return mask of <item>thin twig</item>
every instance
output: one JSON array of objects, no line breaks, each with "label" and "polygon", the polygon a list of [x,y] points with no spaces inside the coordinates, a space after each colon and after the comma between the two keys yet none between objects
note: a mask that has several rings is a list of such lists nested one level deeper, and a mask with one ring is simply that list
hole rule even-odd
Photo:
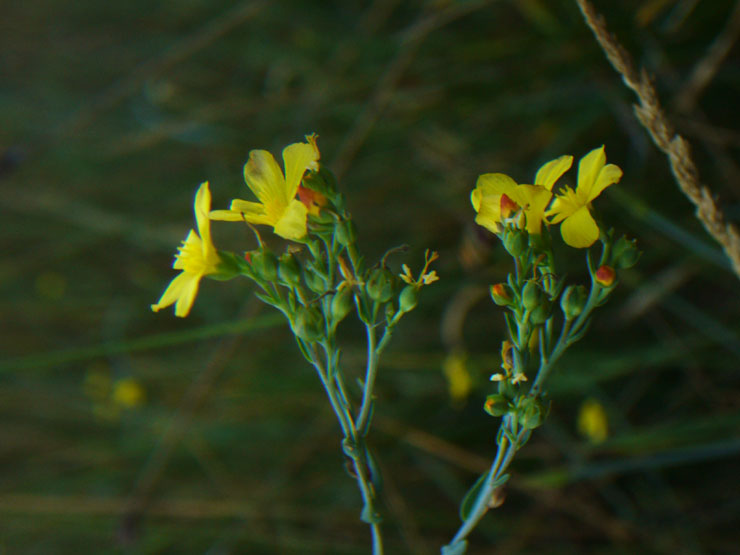
[{"label": "thin twig", "polygon": [[723,248],[731,262],[734,271],[740,279],[740,234],[736,226],[727,222],[723,213],[716,203],[713,194],[707,186],[700,183],[698,171],[692,156],[689,143],[681,136],[675,132],[660,103],[655,89],[648,74],[644,69],[638,72],[630,55],[614,36],[608,32],[604,19],[587,0],[576,0],[585,20],[608,59],[617,72],[621,74],[625,85],[637,95],[640,104],[634,106],[636,117],[649,133],[655,144],[668,156],[672,172],[681,190],[696,207],[696,216],[703,224],[705,228]]},{"label": "thin twig", "polygon": [[740,0],[735,5],[728,22],[709,47],[705,55],[695,66],[681,91],[676,98],[676,107],[683,112],[688,112],[692,110],[705,88],[709,85],[734,45],[740,36]]},{"label": "thin twig", "polygon": [[446,8],[424,16],[404,33],[401,38],[399,51],[387,67],[361,113],[357,118],[354,125],[344,139],[332,163],[332,167],[336,176],[341,179],[377,121],[391,100],[396,87],[415,57],[422,42],[434,31],[493,2],[495,0],[474,0],[464,3],[456,3]]}]

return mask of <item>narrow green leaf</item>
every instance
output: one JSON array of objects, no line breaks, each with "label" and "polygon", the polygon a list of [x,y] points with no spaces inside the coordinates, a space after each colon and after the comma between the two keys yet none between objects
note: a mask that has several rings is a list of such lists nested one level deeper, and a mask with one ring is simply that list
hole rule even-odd
[{"label": "narrow green leaf", "polygon": [[468,491],[464,497],[460,507],[460,517],[463,522],[467,521],[476,503],[490,473],[487,471],[479,477],[473,485]]}]

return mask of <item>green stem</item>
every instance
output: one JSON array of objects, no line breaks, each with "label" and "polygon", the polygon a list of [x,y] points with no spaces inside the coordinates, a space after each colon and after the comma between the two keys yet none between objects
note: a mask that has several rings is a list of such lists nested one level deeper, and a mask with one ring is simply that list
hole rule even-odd
[{"label": "green stem", "polygon": [[[336,359],[329,345],[323,344],[326,353],[327,365],[326,369],[319,359],[315,349],[306,347],[307,351],[312,355],[312,363],[318,374],[345,437],[351,443],[348,450],[345,445],[344,453],[352,460],[356,478],[365,506],[363,513],[376,514],[374,488],[371,481],[366,452],[368,449],[364,442],[364,438],[359,435],[352,419],[351,408],[348,403],[342,401],[341,396],[346,398],[346,395],[340,369],[332,367]],[[370,522],[373,541],[373,554],[379,555],[383,553],[381,530],[378,522]],[[329,376],[334,376],[334,380],[330,380]]]},{"label": "green stem", "polygon": [[375,325],[366,324],[367,346],[367,363],[363,391],[363,397],[360,409],[357,417],[355,423],[356,428],[361,431],[367,428],[370,411],[372,405],[374,385],[377,374],[378,364],[378,360],[380,355],[389,341],[392,334],[392,326],[387,326],[381,338],[380,342],[376,343]]},{"label": "green stem", "polygon": [[599,300],[601,289],[600,284],[593,282],[587,301],[580,315],[574,320],[565,322],[559,338],[551,354],[545,359],[545,363],[541,365],[534,383],[529,394],[537,394],[540,392],[542,385],[555,364],[573,342],[573,337],[581,331],[588,321]]},{"label": "green stem", "polygon": [[377,372],[377,357],[375,329],[373,325],[366,324],[367,348],[367,363],[364,383],[363,386],[363,396],[361,406],[356,421],[355,419],[357,429],[364,430],[369,416],[372,403],[372,393]]},{"label": "green stem", "polygon": [[[523,439],[527,432],[522,428],[515,437],[515,441],[510,443],[505,433],[501,435],[501,442],[498,448],[496,456],[489,470],[485,484],[479,493],[474,506],[468,518],[458,530],[449,545],[451,546],[464,540],[477,525],[489,509],[489,503],[496,489],[496,482],[504,473],[513,459],[514,455],[523,444]],[[501,424],[501,428],[509,427],[510,417],[507,415]]]}]

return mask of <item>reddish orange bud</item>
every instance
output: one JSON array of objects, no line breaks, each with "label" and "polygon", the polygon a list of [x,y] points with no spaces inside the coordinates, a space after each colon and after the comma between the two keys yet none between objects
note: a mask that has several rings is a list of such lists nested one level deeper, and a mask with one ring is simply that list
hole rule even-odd
[{"label": "reddish orange bud", "polygon": [[496,305],[501,306],[509,306],[512,302],[512,297],[509,291],[509,287],[503,283],[498,283],[490,287],[490,293],[493,300]]},{"label": "reddish orange bud", "polygon": [[615,270],[609,266],[603,265],[598,268],[595,274],[595,278],[596,282],[605,287],[610,287],[614,283],[616,275]]},{"label": "reddish orange bud", "polygon": [[308,210],[310,214],[318,215],[319,208],[327,204],[327,198],[322,194],[311,189],[302,186],[299,186],[297,194],[300,202],[304,204]]},{"label": "reddish orange bud", "polygon": [[250,265],[252,262],[252,253],[250,252],[245,252],[244,254],[244,258]]},{"label": "reddish orange bud", "polygon": [[501,218],[505,219],[509,218],[512,213],[519,209],[518,204],[505,194],[501,194],[500,205]]}]

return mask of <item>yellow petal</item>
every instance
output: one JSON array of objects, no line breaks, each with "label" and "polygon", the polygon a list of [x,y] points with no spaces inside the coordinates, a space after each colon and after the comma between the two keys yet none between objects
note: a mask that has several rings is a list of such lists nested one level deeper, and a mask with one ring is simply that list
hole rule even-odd
[{"label": "yellow petal", "polygon": [[536,175],[534,183],[551,190],[556,182],[572,165],[573,157],[569,155],[565,155],[544,164],[539,170]]},{"label": "yellow petal", "polygon": [[319,153],[314,141],[313,143],[297,143],[287,146],[283,151],[283,158],[286,175],[286,198],[292,200],[295,196],[303,175],[307,169],[317,169],[317,162],[319,158]]},{"label": "yellow petal", "polygon": [[240,214],[240,220],[255,224],[275,225],[283,211],[276,215],[267,213],[266,208],[263,204],[239,199],[233,199],[229,209]]},{"label": "yellow petal", "polygon": [[549,223],[557,224],[574,213],[584,205],[578,199],[574,191],[567,186],[562,193],[556,196],[550,209],[546,212],[545,216],[552,218]]},{"label": "yellow petal", "polygon": [[596,223],[590,214],[588,208],[584,206],[563,221],[561,225],[561,234],[565,243],[575,248],[585,248],[590,246],[599,238],[599,229]]},{"label": "yellow petal", "polygon": [[188,315],[193,304],[198,291],[201,274],[190,274],[184,272],[182,275],[184,279],[183,280],[182,288],[178,298],[175,304],[175,316],[180,317],[185,317]]},{"label": "yellow petal", "polygon": [[192,278],[184,272],[180,272],[170,283],[156,304],[151,304],[151,310],[156,312],[173,304],[177,301],[186,287],[187,282]]},{"label": "yellow petal", "polygon": [[541,230],[541,226],[545,213],[545,209],[550,201],[552,194],[549,190],[539,185],[519,185],[516,190],[518,198],[522,202],[516,201],[524,208],[526,219],[526,229],[529,234],[540,234]]},{"label": "yellow petal", "polygon": [[473,206],[475,211],[478,212],[480,209],[482,194],[481,189],[476,188],[471,191],[471,203]]},{"label": "yellow petal", "polygon": [[194,261],[202,260],[202,241],[195,231],[191,229],[179,249],[172,267],[175,269],[184,270],[188,266],[192,266]]},{"label": "yellow petal", "polygon": [[304,204],[299,201],[294,199],[290,203],[275,226],[275,233],[284,238],[291,240],[297,240],[303,238],[306,234],[306,222],[308,210]]},{"label": "yellow petal", "polygon": [[207,272],[208,274],[219,262],[217,252],[211,238],[209,214],[211,205],[211,195],[208,182],[204,182],[199,188],[196,194],[194,208],[198,230],[200,236],[201,242],[202,257],[205,264],[210,268]]},{"label": "yellow petal", "polygon": [[500,195],[505,194],[513,199],[514,191],[517,185],[515,181],[510,177],[504,174],[498,173],[490,173],[488,174],[480,175],[475,186],[481,190],[481,194],[485,196],[490,195]]},{"label": "yellow petal", "polygon": [[484,227],[493,233],[499,233],[499,222],[501,221],[500,196],[490,195],[483,198],[479,207],[478,214],[475,219],[476,223]]},{"label": "yellow petal", "polygon": [[211,194],[209,188],[209,182],[202,183],[197,191],[194,204],[194,209],[199,236],[207,244],[211,244],[210,223],[208,216],[211,205]]},{"label": "yellow petal", "polygon": [[241,212],[229,210],[214,210],[210,212],[209,216],[211,220],[224,221],[244,221],[244,218]]},{"label": "yellow petal", "polygon": [[251,150],[248,161],[244,167],[244,177],[247,184],[260,201],[266,205],[279,205],[283,210],[291,198],[287,196],[285,181],[282,171],[270,152],[263,150]]},{"label": "yellow petal", "polygon": [[591,190],[587,198],[587,202],[591,202],[593,200],[607,187],[619,181],[622,176],[622,170],[617,166],[613,164],[607,164],[601,169]]},{"label": "yellow petal", "polygon": [[580,159],[579,163],[577,189],[576,190],[580,198],[586,202],[590,195],[599,173],[604,166],[606,161],[606,157],[604,151],[604,145],[593,150]]}]

